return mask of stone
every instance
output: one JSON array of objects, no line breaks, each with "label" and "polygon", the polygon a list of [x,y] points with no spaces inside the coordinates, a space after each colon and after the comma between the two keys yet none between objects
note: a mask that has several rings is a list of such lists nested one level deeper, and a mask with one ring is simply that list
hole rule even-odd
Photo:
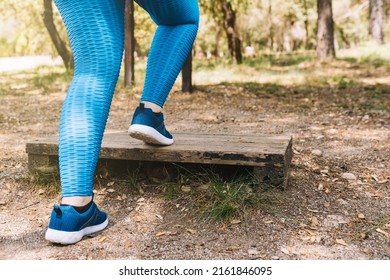
[{"label": "stone", "polygon": [[322,151],[318,149],[313,149],[315,150],[312,150],[311,154],[315,156],[322,156],[323,154],[323,152]]},{"label": "stone", "polygon": [[343,173],[342,176],[343,179],[352,180],[356,180],[357,178],[354,174],[350,173]]}]

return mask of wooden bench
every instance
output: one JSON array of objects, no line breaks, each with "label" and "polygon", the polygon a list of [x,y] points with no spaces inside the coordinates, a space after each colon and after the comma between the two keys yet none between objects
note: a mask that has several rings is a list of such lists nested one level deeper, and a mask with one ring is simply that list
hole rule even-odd
[{"label": "wooden bench", "polygon": [[[292,157],[292,135],[247,135],[213,134],[174,133],[175,141],[174,145],[164,147],[148,145],[128,136],[127,132],[110,131],[104,134],[101,150],[99,157],[100,160],[106,159],[116,161],[148,162],[163,163],[210,165],[226,166],[247,167],[253,170],[254,174],[275,185],[287,187],[289,170]],[[58,136],[30,141],[26,145],[26,151],[28,155],[29,170],[33,171],[43,167],[58,164]]]}]

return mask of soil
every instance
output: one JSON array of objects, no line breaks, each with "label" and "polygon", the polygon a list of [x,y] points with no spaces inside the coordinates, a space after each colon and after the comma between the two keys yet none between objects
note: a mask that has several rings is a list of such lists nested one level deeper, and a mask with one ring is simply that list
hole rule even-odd
[{"label": "soil", "polygon": [[[329,72],[343,69],[352,76],[365,81],[358,84],[336,84],[284,85],[248,83],[197,85],[193,94],[182,94],[176,84],[164,108],[166,124],[173,134],[178,131],[286,134],[292,134],[294,154],[291,168],[289,189],[272,191],[272,202],[247,209],[232,221],[216,222],[201,219],[185,204],[185,200],[170,200],[165,198],[158,184],[139,183],[140,188],[131,187],[128,182],[109,178],[97,178],[95,198],[100,208],[109,214],[109,227],[101,233],[70,246],[54,245],[43,239],[53,205],[59,201],[60,193],[35,182],[29,177],[25,144],[32,139],[57,134],[60,111],[69,80],[60,79],[61,74],[46,75],[40,81],[35,72],[8,74],[1,76],[0,116],[0,259],[190,259],[378,259],[390,259],[390,160],[390,106],[389,69],[364,68],[357,69],[345,64],[327,65]],[[126,130],[140,95],[140,87],[125,91],[119,84],[114,97],[107,126],[108,130]],[[311,71],[321,71],[314,65],[305,65]],[[53,80],[51,86],[44,86],[48,77]],[[346,172],[354,175],[349,179],[344,178]]]}]

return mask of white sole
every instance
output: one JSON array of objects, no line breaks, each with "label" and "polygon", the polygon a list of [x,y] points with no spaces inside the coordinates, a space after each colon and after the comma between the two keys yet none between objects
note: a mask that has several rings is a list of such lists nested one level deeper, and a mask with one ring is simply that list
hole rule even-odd
[{"label": "white sole", "polygon": [[108,224],[108,217],[104,222],[98,225],[88,227],[83,229],[79,231],[71,232],[67,232],[58,230],[50,229],[50,228],[46,231],[45,238],[47,240],[53,243],[57,243],[67,245],[76,243],[80,241],[84,236],[92,234],[100,231],[104,229]]},{"label": "white sole", "polygon": [[145,143],[159,145],[169,145],[173,144],[174,140],[166,137],[164,136],[155,129],[151,127],[143,125],[136,124],[129,126],[128,132],[130,136],[136,139],[144,141]]}]

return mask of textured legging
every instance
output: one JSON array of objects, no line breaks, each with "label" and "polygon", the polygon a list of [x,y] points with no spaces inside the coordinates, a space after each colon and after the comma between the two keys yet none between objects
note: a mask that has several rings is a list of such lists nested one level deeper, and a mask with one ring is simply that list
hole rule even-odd
[{"label": "textured legging", "polygon": [[[124,39],[124,0],[54,0],[63,20],[70,40],[75,65],[74,76],[66,96],[61,113],[59,137],[59,158],[62,196],[88,196],[92,195],[94,176],[102,139],[113,95],[120,69],[123,51]],[[148,58],[146,77],[141,100],[155,103],[162,107],[190,51],[196,35],[198,27],[199,13],[197,0],[138,0],[137,3],[147,11],[158,26],[153,41]]]}]

